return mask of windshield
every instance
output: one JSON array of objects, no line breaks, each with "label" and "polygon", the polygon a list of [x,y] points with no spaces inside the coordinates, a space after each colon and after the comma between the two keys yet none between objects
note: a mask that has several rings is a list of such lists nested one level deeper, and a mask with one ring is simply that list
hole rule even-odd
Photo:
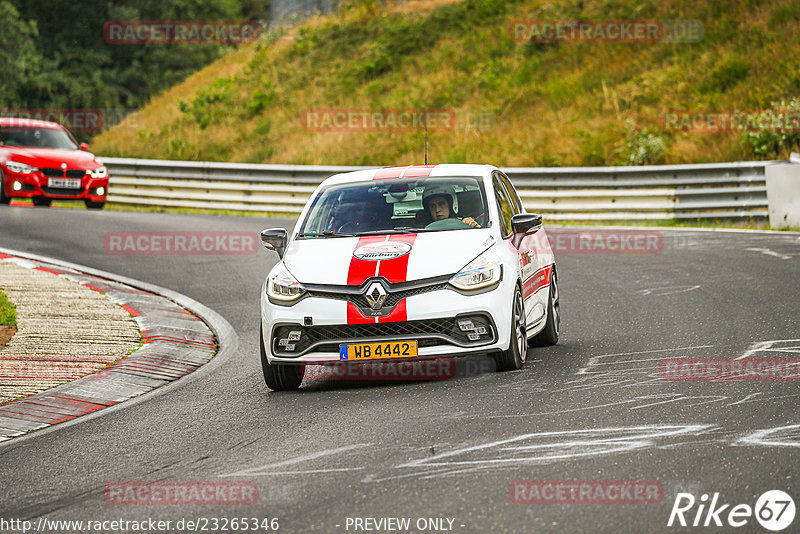
[{"label": "windshield", "polygon": [[399,232],[439,231],[488,227],[488,216],[482,180],[477,177],[438,177],[401,180],[396,179],[333,185],[322,191],[315,199],[301,229],[300,237],[310,237],[345,235],[360,235]]},{"label": "windshield", "polygon": [[7,146],[14,146],[44,148],[61,149],[77,149],[78,147],[76,143],[66,131],[59,129],[35,127],[9,126],[0,126],[0,144]]}]

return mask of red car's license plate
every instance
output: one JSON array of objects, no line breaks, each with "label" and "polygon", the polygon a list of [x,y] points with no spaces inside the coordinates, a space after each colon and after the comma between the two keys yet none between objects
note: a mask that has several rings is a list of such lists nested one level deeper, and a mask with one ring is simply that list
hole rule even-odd
[{"label": "red car's license plate", "polygon": [[55,188],[75,189],[81,187],[81,179],[56,178],[48,178],[48,187]]}]

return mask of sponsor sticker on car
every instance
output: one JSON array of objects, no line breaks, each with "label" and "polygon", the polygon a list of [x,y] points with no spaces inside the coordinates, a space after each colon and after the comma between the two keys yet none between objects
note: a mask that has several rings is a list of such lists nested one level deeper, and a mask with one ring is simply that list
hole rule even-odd
[{"label": "sponsor sticker on car", "polygon": [[370,261],[376,261],[394,259],[408,254],[412,248],[410,244],[400,241],[390,241],[388,242],[376,243],[364,245],[358,248],[353,252],[353,256],[359,259]]}]

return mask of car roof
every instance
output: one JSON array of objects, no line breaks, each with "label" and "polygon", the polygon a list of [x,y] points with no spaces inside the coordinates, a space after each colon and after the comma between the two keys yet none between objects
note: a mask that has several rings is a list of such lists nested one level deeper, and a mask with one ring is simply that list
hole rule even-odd
[{"label": "car roof", "polygon": [[34,127],[56,129],[63,129],[63,127],[57,123],[35,119],[11,117],[0,117],[0,126],[13,126]]},{"label": "car roof", "polygon": [[383,179],[437,177],[448,176],[476,176],[485,177],[498,168],[492,165],[474,164],[434,164],[432,165],[415,165],[379,168],[362,170],[336,174],[323,181],[321,185],[327,186],[335,184],[352,183]]}]

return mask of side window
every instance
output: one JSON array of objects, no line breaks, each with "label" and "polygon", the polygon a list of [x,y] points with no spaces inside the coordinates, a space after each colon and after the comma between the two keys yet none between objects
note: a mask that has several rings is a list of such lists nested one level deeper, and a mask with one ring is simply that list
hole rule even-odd
[{"label": "side window", "polygon": [[497,201],[498,209],[501,218],[502,230],[503,237],[505,237],[511,234],[511,219],[514,214],[514,208],[510,198],[498,175],[494,173],[493,180],[493,187]]},{"label": "side window", "polygon": [[515,189],[511,183],[508,177],[501,173],[498,173],[500,177],[501,181],[505,187],[512,202],[515,214],[523,213],[524,211],[521,201]]}]

